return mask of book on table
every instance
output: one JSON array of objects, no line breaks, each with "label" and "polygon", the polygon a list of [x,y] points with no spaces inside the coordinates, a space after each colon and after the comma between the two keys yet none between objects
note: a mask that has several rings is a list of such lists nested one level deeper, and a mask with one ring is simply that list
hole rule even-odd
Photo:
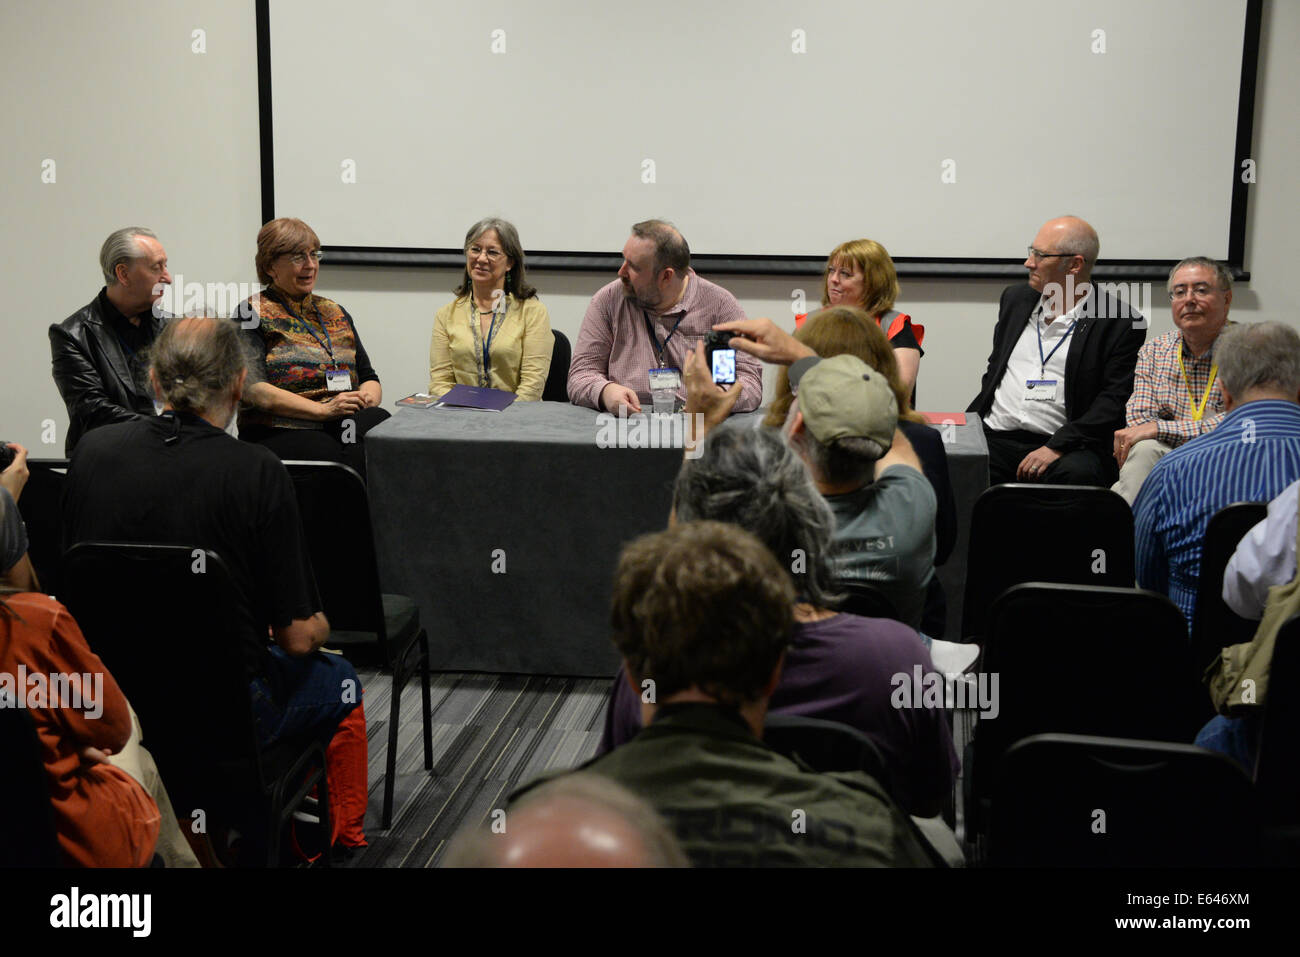
[{"label": "book on table", "polygon": [[439,399],[438,407],[469,408],[500,412],[516,400],[515,393],[490,388],[465,385],[456,385]]}]

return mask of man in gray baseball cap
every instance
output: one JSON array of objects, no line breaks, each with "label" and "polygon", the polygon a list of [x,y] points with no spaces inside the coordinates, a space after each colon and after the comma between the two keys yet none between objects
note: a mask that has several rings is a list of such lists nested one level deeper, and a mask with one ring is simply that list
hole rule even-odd
[{"label": "man in gray baseball cap", "polygon": [[875,586],[892,600],[901,620],[918,629],[920,625],[926,592],[933,571],[937,501],[913,448],[897,426],[897,400],[885,377],[854,355],[842,354],[830,358],[806,357],[793,362],[788,375],[795,396],[784,429],[788,441],[799,453],[836,517],[835,548],[831,570],[839,581],[862,581]]}]

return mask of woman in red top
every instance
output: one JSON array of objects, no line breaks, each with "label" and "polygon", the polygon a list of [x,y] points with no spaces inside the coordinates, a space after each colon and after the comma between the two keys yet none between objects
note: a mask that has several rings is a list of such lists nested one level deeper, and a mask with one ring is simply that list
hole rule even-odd
[{"label": "woman in red top", "polygon": [[[907,395],[913,394],[923,350],[924,326],[913,324],[910,316],[892,309],[899,293],[899,286],[895,267],[886,249],[879,243],[869,239],[857,239],[840,244],[831,251],[824,274],[821,304],[825,307],[842,305],[860,308],[875,318],[893,347],[900,377]],[[805,316],[796,316],[796,326],[802,325]]]},{"label": "woman in red top", "polygon": [[[134,777],[105,759],[125,748],[132,736],[133,719],[124,694],[98,657],[90,650],[75,621],[62,605],[47,595],[29,592],[17,593],[7,588],[0,590],[0,692],[6,706],[28,707],[40,740],[58,843],[66,863],[77,866],[114,867],[143,867],[151,863],[159,833],[160,813],[157,804]],[[60,681],[58,694],[50,676],[77,676],[76,686]],[[78,688],[78,694],[68,701],[70,687]]]}]

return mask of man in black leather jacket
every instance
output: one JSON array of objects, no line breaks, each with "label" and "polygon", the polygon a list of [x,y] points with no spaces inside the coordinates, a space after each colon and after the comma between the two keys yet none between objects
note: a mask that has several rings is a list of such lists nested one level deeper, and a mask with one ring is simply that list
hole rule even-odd
[{"label": "man in black leather jacket", "polygon": [[107,284],[93,301],[62,322],[49,327],[54,379],[68,409],[69,423],[64,452],[69,456],[82,435],[99,426],[155,414],[153,390],[149,384],[146,353],[170,316],[153,308],[171,281],[165,251],[153,232],[142,227],[130,227],[113,232],[101,247],[100,264]]}]

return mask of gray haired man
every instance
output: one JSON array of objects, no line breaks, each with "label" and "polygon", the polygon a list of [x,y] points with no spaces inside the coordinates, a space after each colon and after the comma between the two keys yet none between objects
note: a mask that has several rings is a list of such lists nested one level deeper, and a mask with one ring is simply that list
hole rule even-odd
[{"label": "gray haired man", "polygon": [[165,250],[152,231],[143,227],[129,227],[112,232],[100,249],[100,265],[106,283],[94,300],[49,330],[54,380],[67,407],[69,422],[64,451],[69,456],[80,438],[92,428],[155,414],[154,395],[149,383],[146,353],[169,317],[155,308],[165,286],[171,282]]}]

